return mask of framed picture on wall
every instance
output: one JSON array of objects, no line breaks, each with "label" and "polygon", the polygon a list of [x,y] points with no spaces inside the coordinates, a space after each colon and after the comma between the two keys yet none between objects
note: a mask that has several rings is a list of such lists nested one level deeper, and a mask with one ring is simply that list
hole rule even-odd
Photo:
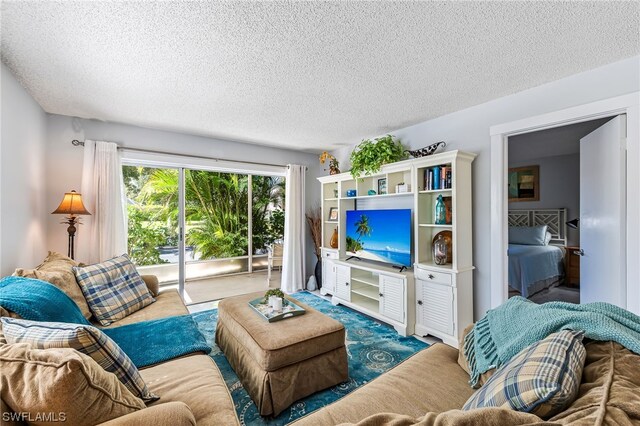
[{"label": "framed picture on wall", "polygon": [[533,165],[529,166],[514,168],[509,168],[508,175],[508,186],[509,202],[532,201],[539,201],[540,196],[539,185],[539,165]]},{"label": "framed picture on wall", "polygon": [[328,221],[338,221],[338,208],[336,207],[331,207],[329,211],[329,214]]}]

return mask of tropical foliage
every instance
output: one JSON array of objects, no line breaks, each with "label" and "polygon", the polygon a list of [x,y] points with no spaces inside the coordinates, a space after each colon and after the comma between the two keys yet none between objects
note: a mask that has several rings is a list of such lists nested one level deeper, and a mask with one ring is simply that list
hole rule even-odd
[{"label": "tropical foliage", "polygon": [[[248,175],[207,171],[185,170],[185,200],[186,244],[195,247],[196,257],[200,259],[222,258],[247,255],[249,248],[248,210],[249,182]],[[158,256],[158,247],[165,245],[173,246],[177,244],[178,211],[178,171],[174,169],[154,169],[124,166],[125,183],[130,201],[128,208],[129,214],[129,251],[136,264],[141,265],[162,263]],[[269,243],[282,238],[284,225],[284,178],[269,176],[251,176],[253,240],[254,252],[262,252]]]},{"label": "tropical foliage", "polygon": [[350,156],[351,168],[351,173],[354,179],[358,178],[362,175],[373,174],[379,171],[382,165],[399,161],[407,158],[407,153],[401,142],[397,140],[391,135],[387,135],[383,137],[377,138],[373,141],[369,140],[363,140],[352,152]]},{"label": "tropical foliage", "polygon": [[356,234],[358,235],[357,239],[347,236],[346,241],[347,251],[356,253],[358,251],[363,250],[365,244],[361,241],[364,236],[371,236],[372,229],[369,223],[369,219],[367,215],[362,214],[358,220],[354,224],[356,227]]}]

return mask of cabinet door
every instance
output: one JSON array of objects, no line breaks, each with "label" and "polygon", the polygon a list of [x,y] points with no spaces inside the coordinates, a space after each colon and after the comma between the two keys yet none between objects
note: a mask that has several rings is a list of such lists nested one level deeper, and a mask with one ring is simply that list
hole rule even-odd
[{"label": "cabinet door", "polygon": [[417,304],[416,319],[417,323],[428,328],[451,335],[453,334],[454,326],[453,314],[454,292],[454,288],[449,286],[420,280],[416,280],[417,286]]},{"label": "cabinet door", "polygon": [[350,285],[350,268],[347,266],[339,265],[335,265],[336,275],[335,292],[335,296],[347,301],[351,301],[350,294],[351,296]]},{"label": "cabinet door", "polygon": [[380,313],[389,318],[399,322],[404,323],[405,319],[405,280],[395,277],[386,276],[381,274],[379,279],[380,297]]},{"label": "cabinet door", "polygon": [[336,278],[336,269],[335,265],[333,261],[327,258],[323,258],[322,261],[322,287],[324,290],[323,294],[335,294]]}]

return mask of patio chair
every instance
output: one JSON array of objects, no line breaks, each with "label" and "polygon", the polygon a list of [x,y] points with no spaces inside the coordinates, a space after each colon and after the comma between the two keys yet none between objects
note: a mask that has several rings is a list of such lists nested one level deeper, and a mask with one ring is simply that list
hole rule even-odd
[{"label": "patio chair", "polygon": [[283,243],[273,243],[268,249],[268,282],[270,282],[272,269],[276,267],[282,268],[283,256]]}]

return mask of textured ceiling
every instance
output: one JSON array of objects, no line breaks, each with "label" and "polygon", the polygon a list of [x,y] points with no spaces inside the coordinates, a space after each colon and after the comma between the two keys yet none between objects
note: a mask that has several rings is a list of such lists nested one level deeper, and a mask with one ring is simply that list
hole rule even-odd
[{"label": "textured ceiling", "polygon": [[2,1],[2,59],[46,112],[130,124],[222,138],[315,151],[345,145],[551,81],[639,54],[639,2],[156,2],[102,2]]}]

